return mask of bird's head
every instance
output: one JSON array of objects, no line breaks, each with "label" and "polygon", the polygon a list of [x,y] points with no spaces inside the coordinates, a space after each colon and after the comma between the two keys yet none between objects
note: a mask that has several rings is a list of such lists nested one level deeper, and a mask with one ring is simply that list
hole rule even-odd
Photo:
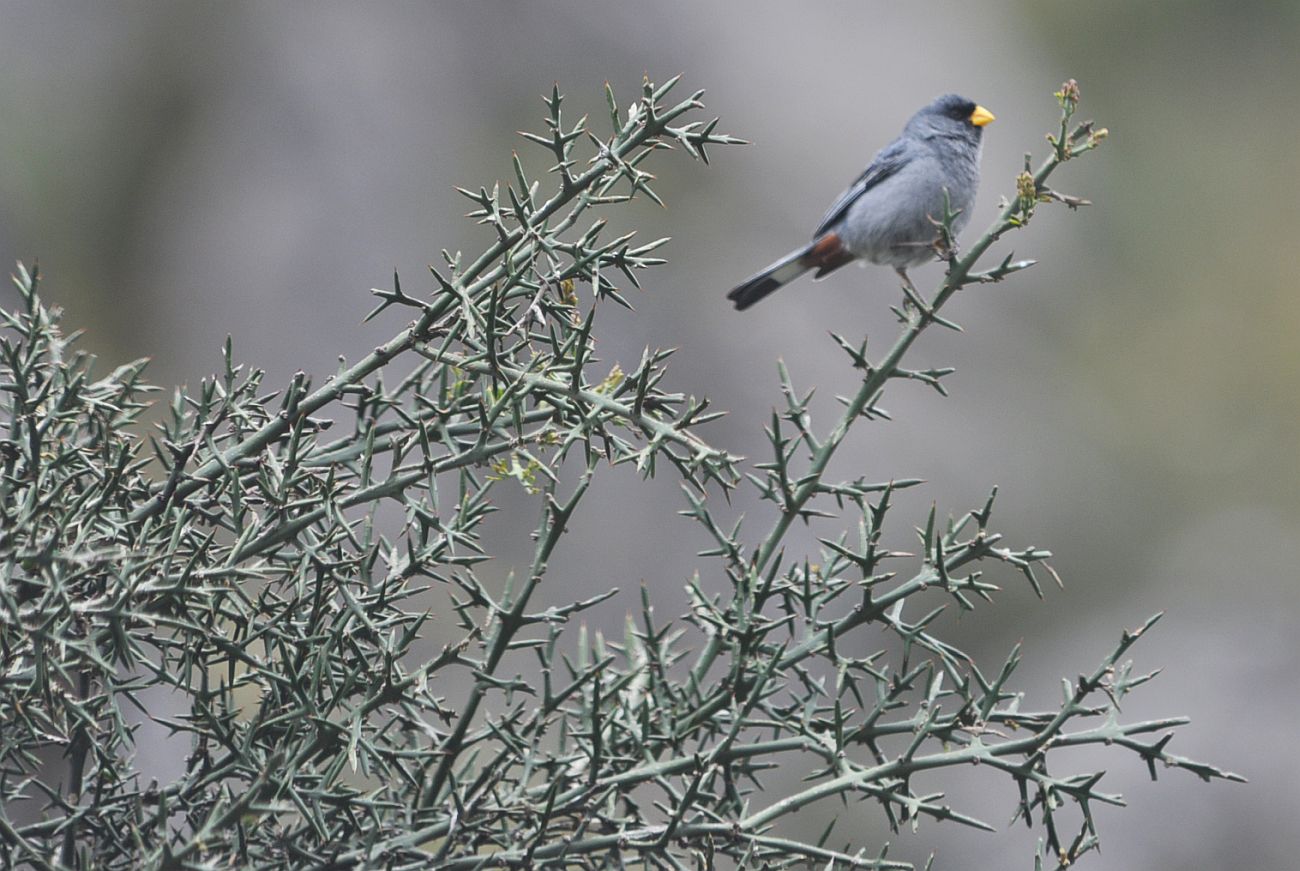
[{"label": "bird's head", "polygon": [[958,138],[979,143],[983,127],[995,120],[995,116],[985,108],[966,98],[955,94],[948,94],[937,98],[916,113],[907,124],[907,132],[924,138],[939,136]]}]

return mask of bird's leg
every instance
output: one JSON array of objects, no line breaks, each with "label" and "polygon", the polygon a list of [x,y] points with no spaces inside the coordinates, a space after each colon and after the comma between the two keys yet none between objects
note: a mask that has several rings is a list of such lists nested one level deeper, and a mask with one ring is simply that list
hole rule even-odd
[{"label": "bird's leg", "polygon": [[902,280],[902,288],[907,301],[921,313],[929,314],[929,308],[922,298],[907,274],[905,268],[901,267],[895,267],[896,272]]},{"label": "bird's leg", "polygon": [[909,291],[911,296],[916,296],[917,292],[904,267],[895,267],[895,270],[902,280],[904,287]]},{"label": "bird's leg", "polygon": [[905,303],[902,311],[895,309],[900,317],[911,318],[911,314],[904,317],[903,313],[913,308],[917,313],[911,323],[918,326],[923,326],[929,323],[934,323],[956,331],[963,330],[959,325],[936,314],[934,308],[923,299],[902,267],[895,267],[896,272],[902,280],[902,287],[905,297]]}]

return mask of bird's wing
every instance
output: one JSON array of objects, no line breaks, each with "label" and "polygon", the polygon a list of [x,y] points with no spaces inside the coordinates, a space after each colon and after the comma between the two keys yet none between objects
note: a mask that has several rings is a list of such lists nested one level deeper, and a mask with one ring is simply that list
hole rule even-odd
[{"label": "bird's wing", "polygon": [[900,138],[884,148],[876,155],[866,169],[851,186],[840,195],[830,208],[813,235],[814,239],[821,236],[843,217],[850,207],[861,195],[897,172],[910,161],[910,157],[906,141]]}]

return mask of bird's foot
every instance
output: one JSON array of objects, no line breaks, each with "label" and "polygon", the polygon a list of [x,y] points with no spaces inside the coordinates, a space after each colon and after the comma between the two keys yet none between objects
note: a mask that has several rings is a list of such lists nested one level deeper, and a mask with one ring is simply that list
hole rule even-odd
[{"label": "bird's foot", "polygon": [[960,247],[955,239],[945,239],[942,235],[934,241],[932,246],[939,260],[952,264],[956,262],[960,257]]}]

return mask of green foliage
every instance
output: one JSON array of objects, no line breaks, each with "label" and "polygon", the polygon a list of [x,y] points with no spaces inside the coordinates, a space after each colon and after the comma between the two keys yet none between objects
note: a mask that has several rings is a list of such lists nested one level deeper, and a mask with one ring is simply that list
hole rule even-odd
[{"label": "green foliage", "polygon": [[[643,163],[664,148],[707,160],[709,147],[740,142],[686,116],[701,107],[699,94],[666,106],[672,80],[622,109],[607,89],[609,134],[563,115],[558,89],[547,98],[546,130],[522,135],[548,153],[555,188],[544,196],[516,157],[514,184],[464,193],[497,240],[476,258],[446,252],[432,299],[379,289],[377,310],[407,309],[414,319],[392,339],[315,387],[304,374],[268,394],[261,371],[236,365],[228,343],[221,372],[193,391],[151,406],[138,362],[98,380],[39,297],[37,271],[17,270],[21,309],[4,313],[0,389],[9,432],[0,442],[0,719],[0,846],[6,863],[42,868],[645,866],[699,865],[905,867],[878,845],[813,843],[776,835],[774,824],[825,797],[876,803],[892,827],[929,818],[992,828],[912,786],[916,773],[977,762],[1019,785],[1018,818],[1042,826],[1047,863],[1064,867],[1097,844],[1091,805],[1119,799],[1097,790],[1100,774],[1052,774],[1057,748],[1104,743],[1207,778],[1236,776],[1165,752],[1178,718],[1123,723],[1119,700],[1144,681],[1122,657],[1154,620],[1124,636],[1096,670],[1067,683],[1059,709],[1025,712],[1011,682],[1020,651],[989,672],[931,632],[942,598],[965,610],[992,599],[984,566],[1007,567],[1038,587],[1047,551],[1007,546],[991,525],[992,500],[955,520],[925,519],[917,558],[884,547],[893,492],[916,482],[829,481],[826,468],[852,426],[884,414],[877,403],[891,380],[911,378],[942,392],[946,369],[906,370],[905,353],[930,325],[956,327],[939,312],[964,285],[999,280],[1032,264],[1010,259],[976,272],[987,249],[1045,202],[1077,204],[1045,185],[1058,166],[1101,141],[1089,123],[1070,128],[1078,87],[1062,89],[1062,132],[987,233],[959,254],[944,216],[936,230],[947,274],[932,296],[904,287],[898,336],[879,361],[841,337],[859,379],[840,419],[822,432],[783,369],[784,410],[769,422],[772,459],[749,467],[696,432],[717,414],[664,386],[666,351],[648,351],[632,371],[600,369],[593,359],[593,322],[601,302],[626,303],[617,285],[662,261],[629,234],[606,240],[600,212],[640,195],[659,201]],[[658,619],[647,591],[621,642],[568,631],[571,619],[602,600],[558,601],[541,587],[553,552],[604,464],[679,475],[690,515],[712,540],[683,618]],[[480,577],[493,487],[523,485],[537,503],[536,551],[527,572],[502,591]],[[771,529],[752,540],[723,518],[718,496],[747,481],[776,506]],[[151,721],[171,731],[180,769],[166,783],[145,780],[140,728]],[[785,539],[796,519],[832,528],[816,558],[789,559]],[[804,764],[804,786],[783,797],[760,790],[764,770]],[[889,650],[855,657],[864,631],[894,639]],[[435,617],[426,597],[436,591],[453,604]],[[436,619],[445,647],[421,644]]]}]

